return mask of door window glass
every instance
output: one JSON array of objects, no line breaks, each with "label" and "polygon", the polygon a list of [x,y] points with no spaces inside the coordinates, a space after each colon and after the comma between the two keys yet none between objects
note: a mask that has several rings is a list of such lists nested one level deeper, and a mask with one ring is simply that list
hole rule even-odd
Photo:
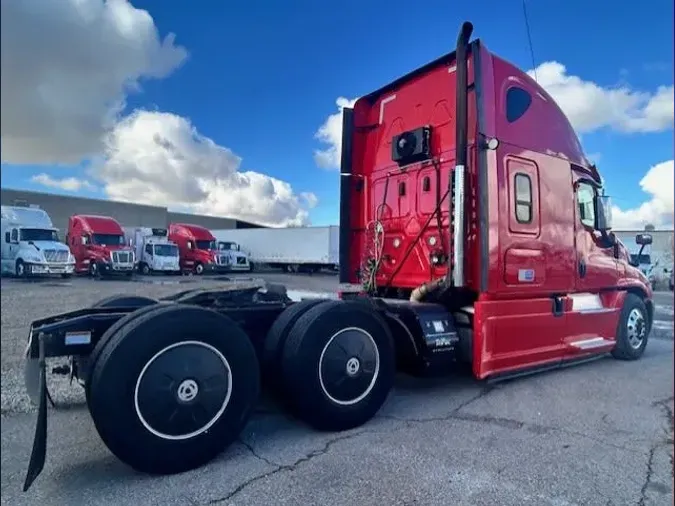
[{"label": "door window glass", "polygon": [[577,190],[577,201],[579,217],[582,224],[586,226],[593,227],[595,224],[595,216],[594,199],[595,193],[593,187],[585,183],[579,183]]}]

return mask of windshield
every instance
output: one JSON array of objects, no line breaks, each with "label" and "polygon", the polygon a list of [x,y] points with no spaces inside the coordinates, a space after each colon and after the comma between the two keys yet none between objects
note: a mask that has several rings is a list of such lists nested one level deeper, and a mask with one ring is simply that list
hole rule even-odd
[{"label": "windshield", "polygon": [[154,247],[154,253],[156,256],[173,257],[178,257],[178,249],[176,245],[170,244],[155,244]]},{"label": "windshield", "polygon": [[59,240],[57,232],[55,230],[43,229],[22,228],[20,231],[20,241],[51,241],[58,242]]},{"label": "windshield", "polygon": [[93,234],[92,239],[92,243],[96,245],[107,246],[123,245],[125,244],[123,235],[113,234]]},{"label": "windshield", "polygon": [[218,245],[218,249],[221,250],[232,250],[236,251],[237,249],[237,244],[232,242],[219,242]]},{"label": "windshield", "polygon": [[215,240],[197,240],[196,243],[196,249],[203,250],[215,250],[216,248]]},{"label": "windshield", "polygon": [[631,263],[634,264],[651,264],[651,259],[649,254],[645,254],[639,255],[639,261],[638,259],[638,255],[636,254],[631,254]]}]

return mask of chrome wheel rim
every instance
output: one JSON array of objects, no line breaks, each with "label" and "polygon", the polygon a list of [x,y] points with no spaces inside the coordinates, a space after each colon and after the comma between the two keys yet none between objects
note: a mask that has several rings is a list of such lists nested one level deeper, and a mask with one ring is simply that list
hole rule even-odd
[{"label": "chrome wheel rim", "polygon": [[633,308],[630,313],[627,320],[626,329],[628,341],[630,345],[633,349],[639,349],[642,344],[643,344],[646,332],[646,322],[643,313],[637,308]]}]

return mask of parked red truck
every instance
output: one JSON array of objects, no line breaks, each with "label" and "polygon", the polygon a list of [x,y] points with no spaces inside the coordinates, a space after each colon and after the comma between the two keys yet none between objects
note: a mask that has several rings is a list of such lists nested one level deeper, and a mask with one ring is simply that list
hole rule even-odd
[{"label": "parked red truck", "polygon": [[218,270],[219,266],[215,238],[207,228],[192,224],[176,223],[169,224],[169,240],[174,242],[179,247],[180,261],[180,267],[183,272],[191,272],[198,275],[208,272]]},{"label": "parked red truck", "polygon": [[[84,365],[70,371],[83,382],[95,427],[110,450],[127,464],[142,472],[169,473],[184,471],[208,462],[235,440],[257,404],[261,375],[297,417],[320,430],[344,430],[364,424],[379,411],[393,385],[396,368],[415,373],[432,370],[451,371],[465,362],[478,379],[497,380],[610,355],[622,360],[638,360],[647,345],[654,305],[646,276],[628,262],[627,252],[611,232],[610,208],[598,170],[586,160],[572,126],[549,94],[524,72],[488,51],[479,39],[469,43],[472,25],[464,23],[454,51],[364,97],[344,111],[341,168],[340,279],[349,286],[340,299],[318,298],[294,302],[281,287],[231,286],[187,290],[159,300],[121,295],[100,301],[96,306],[32,322],[29,337],[26,387],[39,406],[35,441],[24,489],[28,488],[45,464],[47,404],[44,357],[77,355]],[[652,237],[641,233],[637,242],[648,244]],[[69,332],[80,339],[68,344]]]},{"label": "parked red truck", "polygon": [[132,276],[134,269],[135,262],[133,249],[125,243],[124,232],[120,224],[113,217],[90,215],[74,215],[69,218],[66,242],[75,258],[76,262],[75,269],[76,273],[87,273],[92,277],[116,275]]}]

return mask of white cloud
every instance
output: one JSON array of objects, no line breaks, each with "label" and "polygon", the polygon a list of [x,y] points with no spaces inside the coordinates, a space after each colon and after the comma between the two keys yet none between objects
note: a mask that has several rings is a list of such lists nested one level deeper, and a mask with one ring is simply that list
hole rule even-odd
[{"label": "white cloud", "polygon": [[185,49],[175,45],[173,34],[161,40],[153,20],[147,11],[134,8],[127,0],[63,0],[53,1],[31,0],[3,0],[1,5],[0,78],[1,83],[0,126],[2,161],[11,163],[58,164],[76,163],[100,150],[102,134],[113,126],[124,107],[127,94],[139,88],[141,78],[164,78],[183,62],[187,54]]},{"label": "white cloud", "polygon": [[316,207],[318,203],[318,199],[316,195],[310,192],[302,192],[300,195],[306,204],[308,208],[312,208]]},{"label": "white cloud", "polygon": [[[173,34],[161,40],[153,19],[147,11],[134,8],[127,0],[63,0],[46,2],[39,0],[3,0],[1,14],[2,30],[1,49],[2,57],[1,149],[3,162],[18,164],[74,164],[86,159],[92,161],[92,174],[100,180],[107,195],[118,200],[163,205],[205,214],[245,219],[271,225],[308,223],[308,209],[317,205],[317,197],[311,193],[296,195],[288,183],[257,172],[239,170],[241,159],[228,149],[199,134],[187,118],[158,112],[136,111],[123,118],[127,95],[138,90],[143,79],[166,77],[185,60],[188,51],[174,44]],[[32,180],[45,186],[75,191],[92,184],[72,178],[59,179],[44,172]]]},{"label": "white cloud", "polygon": [[632,209],[622,209],[615,206],[612,211],[615,230],[623,230],[643,229],[646,224],[651,224],[657,227],[673,228],[675,178],[674,173],[674,160],[669,160],[656,164],[650,168],[640,182],[641,189],[650,196],[648,200],[637,207]]},{"label": "white cloud", "polygon": [[185,208],[197,213],[234,217],[268,225],[299,225],[308,223],[307,209],[316,205],[317,199],[313,193],[296,194],[288,183],[257,172],[239,170],[242,159],[228,149],[201,135],[187,119],[169,113],[137,111],[118,123],[105,140],[104,159],[92,168],[92,174],[103,182],[106,193],[115,200],[138,202]]},{"label": "white cloud", "polygon": [[324,149],[320,150],[315,150],[314,155],[315,162],[320,168],[327,169],[339,169],[342,143],[342,110],[346,107],[353,107],[357,99],[348,99],[340,96],[336,101],[338,111],[327,117],[323,124],[319,128],[315,134],[315,138],[328,146]]},{"label": "white cloud", "polygon": [[51,188],[57,188],[63,190],[74,192],[79,191],[83,189],[94,190],[97,188],[93,184],[86,180],[73,177],[61,178],[55,178],[45,173],[41,173],[30,178],[32,182]]},{"label": "white cloud", "polygon": [[674,117],[673,85],[660,87],[653,93],[632,89],[626,85],[615,87],[604,87],[576,76],[568,74],[565,66],[559,62],[549,61],[528,72],[532,76],[536,75],[538,82],[555,100],[567,116],[577,132],[584,133],[606,128],[625,133],[643,133],[663,131],[672,128]]}]

